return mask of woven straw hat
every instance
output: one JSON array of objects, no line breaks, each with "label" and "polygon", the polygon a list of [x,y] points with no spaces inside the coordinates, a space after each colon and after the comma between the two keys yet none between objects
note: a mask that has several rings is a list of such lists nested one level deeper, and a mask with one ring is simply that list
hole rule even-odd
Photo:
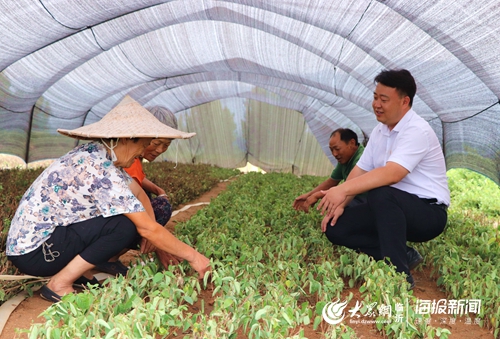
[{"label": "woven straw hat", "polygon": [[144,107],[127,95],[124,99],[101,119],[97,122],[71,130],[59,129],[57,131],[62,134],[77,139],[138,138],[156,138],[179,139],[187,139],[197,134],[195,133],[187,133],[170,127],[162,123]]}]

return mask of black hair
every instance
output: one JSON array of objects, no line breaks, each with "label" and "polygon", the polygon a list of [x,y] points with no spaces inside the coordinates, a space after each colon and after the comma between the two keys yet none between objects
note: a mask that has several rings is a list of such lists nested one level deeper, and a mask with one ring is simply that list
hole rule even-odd
[{"label": "black hair", "polygon": [[340,139],[346,143],[347,143],[352,139],[356,140],[355,141],[356,146],[359,146],[358,138],[356,133],[350,129],[346,128],[338,128],[331,133],[330,138],[332,138],[335,133],[339,133],[340,135]]},{"label": "black hair", "polygon": [[405,69],[398,69],[396,70],[383,70],[375,77],[374,82],[379,83],[383,85],[388,87],[395,88],[401,97],[408,96],[410,100],[409,106],[411,107],[413,103],[413,99],[416,93],[417,87],[415,81],[413,77],[409,71]]}]

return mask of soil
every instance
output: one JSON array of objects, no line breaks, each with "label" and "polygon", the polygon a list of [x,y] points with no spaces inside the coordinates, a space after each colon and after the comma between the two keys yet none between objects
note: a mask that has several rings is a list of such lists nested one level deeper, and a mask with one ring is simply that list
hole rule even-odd
[{"label": "soil", "polygon": [[[18,334],[16,329],[28,329],[32,323],[44,322],[44,318],[39,316],[51,303],[42,299],[37,291],[33,296],[26,299],[16,308],[9,318],[1,334],[0,339],[27,338],[27,334]],[[451,332],[450,339],[494,339],[493,332],[474,323],[474,318],[470,324],[466,317],[457,317],[455,322],[451,323],[449,318],[439,315],[432,315],[431,324],[435,327],[448,328]],[[414,295],[420,300],[434,300],[447,299],[446,295],[436,284],[437,277],[431,277],[431,267],[419,267],[413,274],[416,284]],[[344,320],[346,324],[353,328],[360,339],[380,339],[385,337],[376,331],[374,325],[361,322],[357,324]],[[176,224],[187,220],[199,210],[205,207],[205,205],[191,207],[174,215],[166,226],[169,230],[174,231]],[[221,182],[210,191],[186,205],[196,204],[202,202],[209,202],[225,189],[229,182]],[[317,339],[324,337],[321,332],[328,330],[329,324],[323,321],[316,332],[311,326],[303,327],[306,338]],[[357,300],[361,300],[358,288],[344,290],[343,297],[352,292],[354,297],[345,309],[353,309]],[[126,264],[136,255],[137,251],[129,251],[119,259]],[[201,296],[204,300],[206,305],[213,305],[212,293],[208,291]],[[197,307],[195,303],[193,312]],[[182,209],[183,205],[178,208]]]}]

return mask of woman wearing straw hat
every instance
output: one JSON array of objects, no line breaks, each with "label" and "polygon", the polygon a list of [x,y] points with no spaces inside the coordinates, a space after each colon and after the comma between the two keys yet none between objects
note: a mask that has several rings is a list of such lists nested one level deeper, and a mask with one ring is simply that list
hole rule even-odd
[{"label": "woman wearing straw hat", "polygon": [[[144,151],[141,157],[137,158],[131,166],[125,169],[125,170],[146,192],[150,198],[155,215],[156,221],[162,225],[165,225],[169,220],[171,216],[171,206],[166,194],[165,190],[154,183],[147,178],[143,170],[142,163],[142,159],[146,159],[148,162],[152,162],[160,155],[167,151],[173,139],[161,138],[157,138],[152,140],[149,146]],[[148,109],[150,113],[154,115],[160,122],[172,128],[177,129],[178,127],[177,120],[174,114],[164,107],[159,106],[155,106]]]},{"label": "woman wearing straw hat", "polygon": [[105,262],[126,248],[130,248],[139,243],[142,237],[157,250],[187,260],[201,279],[210,269],[208,259],[188,245],[180,241],[154,219],[154,215],[149,199],[143,189],[122,169],[130,166],[143,152],[153,138],[189,138],[196,134],[182,132],[162,124],[150,113],[138,103],[128,97],[97,122],[72,130],[58,129],[59,134],[92,141],[76,147],[49,166],[33,183],[23,196],[11,224],[6,245],[7,256],[18,269],[27,274],[41,276],[52,276],[47,284],[40,289],[40,296],[56,303],[63,295],[74,292],[73,286],[75,282],[93,280],[90,271],[96,264]]},{"label": "woman wearing straw hat", "polygon": [[[172,214],[172,207],[167,197],[166,191],[147,178],[143,170],[142,159],[152,162],[160,155],[166,151],[170,145],[173,139],[156,138],[152,140],[150,144],[144,151],[142,155],[134,160],[133,164],[129,167],[124,169],[144,190],[150,199],[156,221],[162,225],[166,225]],[[111,274],[118,275],[116,274],[126,275],[128,268],[118,258],[128,250],[126,249],[109,260],[109,261],[95,265],[97,270]],[[158,106],[148,108],[148,111],[156,117],[162,123],[174,129],[178,128],[177,120],[174,114],[164,107]],[[180,259],[157,250],[157,255],[162,264],[166,267],[170,264],[178,264]],[[140,247],[147,253],[153,250],[145,245]]]}]

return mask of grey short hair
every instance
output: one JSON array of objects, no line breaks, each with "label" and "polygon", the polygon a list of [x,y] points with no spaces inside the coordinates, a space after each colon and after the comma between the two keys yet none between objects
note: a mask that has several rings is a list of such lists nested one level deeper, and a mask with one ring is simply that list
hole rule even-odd
[{"label": "grey short hair", "polygon": [[155,106],[153,107],[148,109],[150,113],[152,113],[159,121],[168,126],[175,129],[179,129],[178,128],[177,118],[174,116],[176,115],[166,108],[161,106]]}]

